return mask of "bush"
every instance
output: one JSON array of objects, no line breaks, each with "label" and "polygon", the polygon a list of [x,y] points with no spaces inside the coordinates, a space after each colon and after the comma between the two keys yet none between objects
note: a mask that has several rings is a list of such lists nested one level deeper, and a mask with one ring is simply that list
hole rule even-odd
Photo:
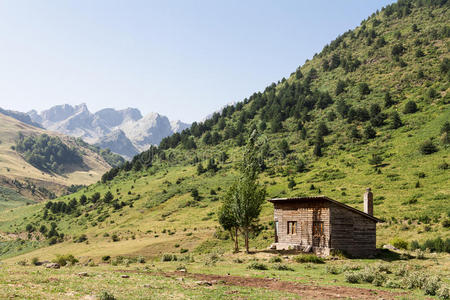
[{"label": "bush", "polygon": [[414,240],[410,242],[410,244],[409,249],[414,251],[415,250],[420,249],[420,245],[418,241],[416,240]]},{"label": "bush", "polygon": [[26,260],[21,260],[17,262],[17,265],[24,266],[28,263],[27,262]]},{"label": "bush", "polygon": [[107,255],[102,257],[102,261],[106,262],[109,261],[110,261],[111,257],[112,256]]},{"label": "bush", "polygon": [[274,270],[285,271],[294,271],[294,269],[284,264],[276,264],[272,266]]},{"label": "bush", "polygon": [[404,240],[399,238],[395,238],[390,241],[390,242],[393,246],[399,249],[404,249],[406,250],[408,246],[408,243]]},{"label": "bush", "polygon": [[99,300],[116,300],[116,297],[112,294],[106,291],[105,291],[99,296]]},{"label": "bush", "polygon": [[111,238],[113,242],[117,242],[121,240],[120,239],[117,234],[113,234],[111,237]]},{"label": "bush", "polygon": [[35,257],[33,257],[31,261],[32,264],[36,266],[40,265],[39,258]]},{"label": "bush", "polygon": [[358,87],[359,91],[359,92],[363,97],[363,95],[367,95],[370,94],[371,91],[367,83],[361,82],[363,83],[359,83]]},{"label": "bush", "polygon": [[437,147],[434,144],[431,140],[426,140],[428,141],[423,142],[420,147],[420,152],[424,155],[428,155],[438,151]]},{"label": "bush", "polygon": [[176,255],[168,254],[163,254],[161,261],[164,262],[177,261],[177,257]]},{"label": "bush", "polygon": [[326,272],[330,274],[337,275],[337,274],[341,274],[343,270],[340,268],[336,266],[332,265],[333,266],[326,266]]},{"label": "bush", "polygon": [[379,287],[385,285],[386,280],[386,276],[380,273],[375,273],[372,283],[373,284]]},{"label": "bush", "polygon": [[417,112],[417,106],[415,102],[413,101],[408,101],[405,105],[403,113],[405,114],[409,114]]},{"label": "bush", "polygon": [[294,259],[297,263],[310,263],[321,264],[325,263],[324,259],[317,256],[313,254],[300,254],[302,255],[295,256]]},{"label": "bush", "polygon": [[49,245],[53,245],[57,243],[58,243],[58,238],[54,236],[52,237],[48,240]]},{"label": "bush", "polygon": [[360,273],[354,272],[349,272],[345,273],[345,281],[349,283],[355,284],[360,282],[361,278],[359,274]]},{"label": "bush", "polygon": [[73,265],[78,262],[78,258],[77,260],[72,254],[68,254],[64,255],[56,255],[56,257],[53,261],[54,263],[58,263],[59,265],[64,266],[68,265],[70,262],[70,265]]},{"label": "bush", "polygon": [[430,295],[432,296],[436,295],[437,291],[440,289],[441,285],[440,278],[436,276],[431,276],[426,279],[424,284],[423,289],[426,295]]},{"label": "bush", "polygon": [[444,300],[450,299],[450,288],[447,286],[443,284],[442,284],[440,288],[437,292],[436,295],[441,299],[446,299]]},{"label": "bush", "polygon": [[420,250],[422,249],[417,249],[415,252],[417,260],[418,259],[425,259],[425,255],[424,251]]},{"label": "bush", "polygon": [[425,275],[421,274],[423,273],[414,272],[412,273],[406,274],[406,276],[403,276],[403,278],[402,283],[404,288],[410,289],[414,289],[418,288],[421,289],[425,281]]},{"label": "bush", "polygon": [[81,234],[80,236],[76,237],[73,238],[73,242],[76,243],[81,243],[88,240],[87,236],[85,235],[87,234]]},{"label": "bush", "polygon": [[280,263],[282,262],[282,258],[278,256],[274,256],[270,258],[269,262],[272,263]]},{"label": "bush", "polygon": [[445,170],[449,169],[449,164],[446,162],[444,162],[438,165],[438,169]]},{"label": "bush", "polygon": [[384,287],[389,288],[399,288],[401,287],[400,283],[392,279],[387,279],[384,285]]},{"label": "bush", "polygon": [[420,247],[420,249],[424,251],[428,249],[432,252],[445,252],[450,253],[450,237],[445,240],[439,237],[438,237],[434,239],[427,239]]},{"label": "bush", "polygon": [[262,270],[268,270],[268,268],[265,264],[254,261],[255,262],[251,262],[247,267],[247,269]]}]

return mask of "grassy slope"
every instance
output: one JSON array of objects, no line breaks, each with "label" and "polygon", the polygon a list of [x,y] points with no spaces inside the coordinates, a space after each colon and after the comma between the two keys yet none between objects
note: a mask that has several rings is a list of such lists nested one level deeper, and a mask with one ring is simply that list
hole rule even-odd
[{"label": "grassy slope", "polygon": [[[44,130],[25,124],[10,117],[0,114],[0,179],[1,184],[7,187],[16,188],[10,181],[16,180],[22,183],[29,181],[33,183],[37,186],[42,186],[54,192],[59,193],[63,191],[65,186],[69,186],[73,184],[90,184],[97,181],[105,171],[111,168],[99,155],[85,148],[77,147],[70,139],[66,139],[63,135],[48,132]],[[69,144],[78,148],[83,152],[83,159],[86,167],[73,166],[70,172],[63,175],[45,173],[37,169],[28,163],[15,151],[11,149],[15,142],[18,132],[22,132],[25,135],[36,135],[45,133],[58,136],[62,138]],[[39,199],[39,195],[32,195],[29,190],[24,189],[19,192],[30,198],[35,198]]]},{"label": "grassy slope", "polygon": [[24,197],[15,191],[11,189],[4,187],[0,187],[0,210],[6,210],[8,209],[33,203],[34,202]]},{"label": "grassy slope", "polygon": [[[423,8],[402,19],[383,20],[382,15],[377,16],[383,23],[376,28],[377,33],[384,36],[389,44],[379,49],[368,47],[360,40],[345,39],[349,50],[363,62],[362,67],[346,75],[340,67],[328,73],[321,70],[322,56],[315,57],[301,68],[306,75],[312,66],[319,71],[314,87],[333,92],[338,79],[347,79],[356,83],[366,81],[373,92],[362,100],[358,93],[356,84],[349,86],[346,93],[333,99],[343,98],[355,105],[366,106],[370,103],[383,103],[383,92],[389,89],[398,103],[384,112],[401,111],[407,100],[416,100],[420,111],[412,115],[400,115],[405,125],[394,131],[387,125],[377,130],[377,138],[369,141],[353,141],[344,134],[349,124],[339,118],[327,124],[334,132],[324,140],[332,145],[326,148],[324,157],[317,159],[312,154],[312,147],[302,140],[298,131],[279,133],[265,133],[273,151],[268,161],[269,171],[262,174],[261,181],[266,184],[269,197],[315,194],[323,194],[362,210],[362,194],[367,186],[373,187],[375,198],[375,215],[388,221],[378,226],[378,244],[386,243],[394,236],[422,240],[435,236],[450,237],[449,230],[442,227],[441,222],[448,217],[450,204],[449,171],[437,168],[439,164],[449,160],[449,149],[439,145],[439,151],[430,155],[421,155],[418,149],[421,143],[431,137],[438,141],[440,127],[450,116],[448,101],[449,84],[438,70],[443,57],[448,57],[448,38],[443,41],[433,40],[427,45],[420,46],[427,56],[417,59],[414,54],[417,47],[413,44],[416,39],[427,39],[429,30],[439,24],[448,24],[448,8],[433,9],[434,19],[429,18],[430,8]],[[215,213],[226,188],[233,179],[233,167],[239,158],[241,149],[230,140],[211,148],[198,141],[199,149],[194,153],[180,149],[168,150],[176,158],[169,163],[161,162],[147,171],[122,173],[108,184],[95,184],[84,190],[61,199],[79,198],[83,193],[89,196],[97,191],[103,195],[108,189],[121,201],[134,204],[115,211],[111,206],[103,205],[98,208],[80,207],[81,217],[56,217],[59,231],[66,234],[67,242],[27,254],[28,259],[34,255],[50,259],[56,253],[72,253],[78,256],[89,256],[98,259],[104,255],[135,255],[156,256],[166,252],[178,252],[182,247],[194,251],[206,251],[210,248],[230,247],[230,242],[212,238],[217,223]],[[43,203],[0,214],[0,231],[23,231],[27,223],[48,225],[51,221],[41,221]],[[231,157],[217,174],[196,175],[196,167],[189,163],[195,155],[202,157],[213,156],[225,149]],[[275,145],[283,138],[287,139],[294,154],[304,157],[309,163],[309,172],[296,174],[289,166],[289,161],[281,159]],[[261,223],[269,227],[251,242],[252,246],[261,248],[270,244],[274,238],[269,223],[273,217],[272,206],[266,203],[261,216]],[[408,50],[401,58],[408,64],[404,68],[393,62],[390,54],[396,30],[401,32],[401,41]],[[382,153],[385,165],[379,175],[367,161],[372,153]],[[324,110],[314,111],[315,121],[304,124],[310,133],[314,130],[317,120],[325,120],[327,112],[336,108],[332,106]],[[194,207],[183,207],[192,199],[189,190],[196,186],[204,198]],[[89,244],[73,244],[69,238],[82,233],[88,234]],[[434,99],[427,99],[426,92],[430,86],[440,91],[440,96]],[[287,189],[289,172],[298,184],[294,190]],[[416,79],[419,67],[426,74],[425,79]],[[294,128],[295,119],[284,123],[285,128]],[[113,243],[110,236],[115,232],[122,240]],[[419,33],[411,32],[412,23],[419,24]],[[419,221],[425,216],[431,217],[430,225]],[[414,197],[419,200],[414,204],[403,204]],[[96,219],[106,213],[110,216],[101,222]],[[218,196],[210,195],[210,189],[217,190]],[[418,178],[418,172],[425,172],[425,178]],[[292,75],[287,82],[296,80]],[[309,190],[312,183],[316,190]],[[177,233],[167,234],[169,229]],[[418,180],[421,187],[415,188]],[[177,184],[179,178],[186,179]]]}]

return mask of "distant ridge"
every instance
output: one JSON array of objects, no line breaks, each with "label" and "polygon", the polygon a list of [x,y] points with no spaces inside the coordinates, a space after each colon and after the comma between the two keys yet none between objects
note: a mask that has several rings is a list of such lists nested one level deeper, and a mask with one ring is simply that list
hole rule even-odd
[{"label": "distant ridge", "polygon": [[35,110],[30,111],[26,114],[18,113],[29,119],[29,122],[36,124],[42,128],[72,136],[81,138],[89,143],[95,144],[104,149],[108,148],[112,151],[129,159],[140,152],[147,150],[150,146],[159,144],[163,138],[182,131],[191,125],[180,121],[170,121],[167,117],[157,113],[153,113],[143,116],[139,110],[135,108],[128,108],[121,110],[117,110],[110,108],[103,109],[92,114],[85,103],[73,106],[66,104],[52,107],[39,113]]}]

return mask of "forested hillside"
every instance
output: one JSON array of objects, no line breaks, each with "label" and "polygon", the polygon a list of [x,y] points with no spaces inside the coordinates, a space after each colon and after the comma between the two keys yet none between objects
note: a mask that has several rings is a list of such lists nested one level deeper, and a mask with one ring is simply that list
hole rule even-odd
[{"label": "forested hillside", "polygon": [[106,150],[102,150],[97,147],[89,145],[79,140],[50,132],[21,122],[16,119],[0,113],[0,184],[5,192],[0,194],[0,206],[9,207],[14,207],[31,203],[35,200],[51,199],[61,195],[76,191],[79,187],[96,182],[105,171],[124,162],[123,158]]},{"label": "forested hillside", "polygon": [[[362,210],[362,195],[366,187],[371,187],[375,196],[374,215],[386,222],[378,225],[377,242],[379,246],[396,236],[409,242],[438,238],[449,239],[450,197],[449,181],[450,85],[450,17],[448,1],[400,1],[383,9],[361,22],[360,26],[339,36],[311,59],[288,76],[234,105],[228,106],[204,122],[195,123],[188,129],[163,139],[159,147],[153,147],[103,175],[101,182],[55,201],[13,210],[13,213],[0,215],[0,230],[21,232],[28,228],[30,233],[45,237],[52,243],[65,242],[57,248],[50,248],[48,253],[64,249],[75,254],[92,256],[137,254],[154,257],[164,252],[208,251],[219,247],[232,247],[226,233],[220,230],[217,215],[218,208],[236,172],[236,167],[242,158],[242,149],[252,132],[258,132],[261,145],[260,161],[263,172],[258,180],[265,185],[269,197],[278,197],[322,194]],[[255,227],[251,242],[252,247],[266,248],[273,240],[273,208],[268,202],[262,210],[259,226]],[[91,249],[93,242],[99,247],[94,254]],[[48,245],[41,240],[32,247]],[[88,240],[90,245],[78,244]],[[40,234],[34,231],[45,227]]]}]

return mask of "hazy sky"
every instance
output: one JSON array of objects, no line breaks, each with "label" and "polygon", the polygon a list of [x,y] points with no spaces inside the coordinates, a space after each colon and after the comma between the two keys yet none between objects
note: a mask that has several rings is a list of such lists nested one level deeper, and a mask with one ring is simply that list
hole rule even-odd
[{"label": "hazy sky", "polygon": [[33,109],[42,110],[58,104],[86,102],[91,112],[106,107],[118,108],[137,107],[144,113],[155,111],[174,119],[192,122],[200,119],[227,103],[241,100],[288,75],[338,35],[359,25],[361,20],[392,1],[347,0],[311,1],[220,0],[214,1],[176,0],[143,1],[135,0],[0,0],[0,107],[24,111]]}]

